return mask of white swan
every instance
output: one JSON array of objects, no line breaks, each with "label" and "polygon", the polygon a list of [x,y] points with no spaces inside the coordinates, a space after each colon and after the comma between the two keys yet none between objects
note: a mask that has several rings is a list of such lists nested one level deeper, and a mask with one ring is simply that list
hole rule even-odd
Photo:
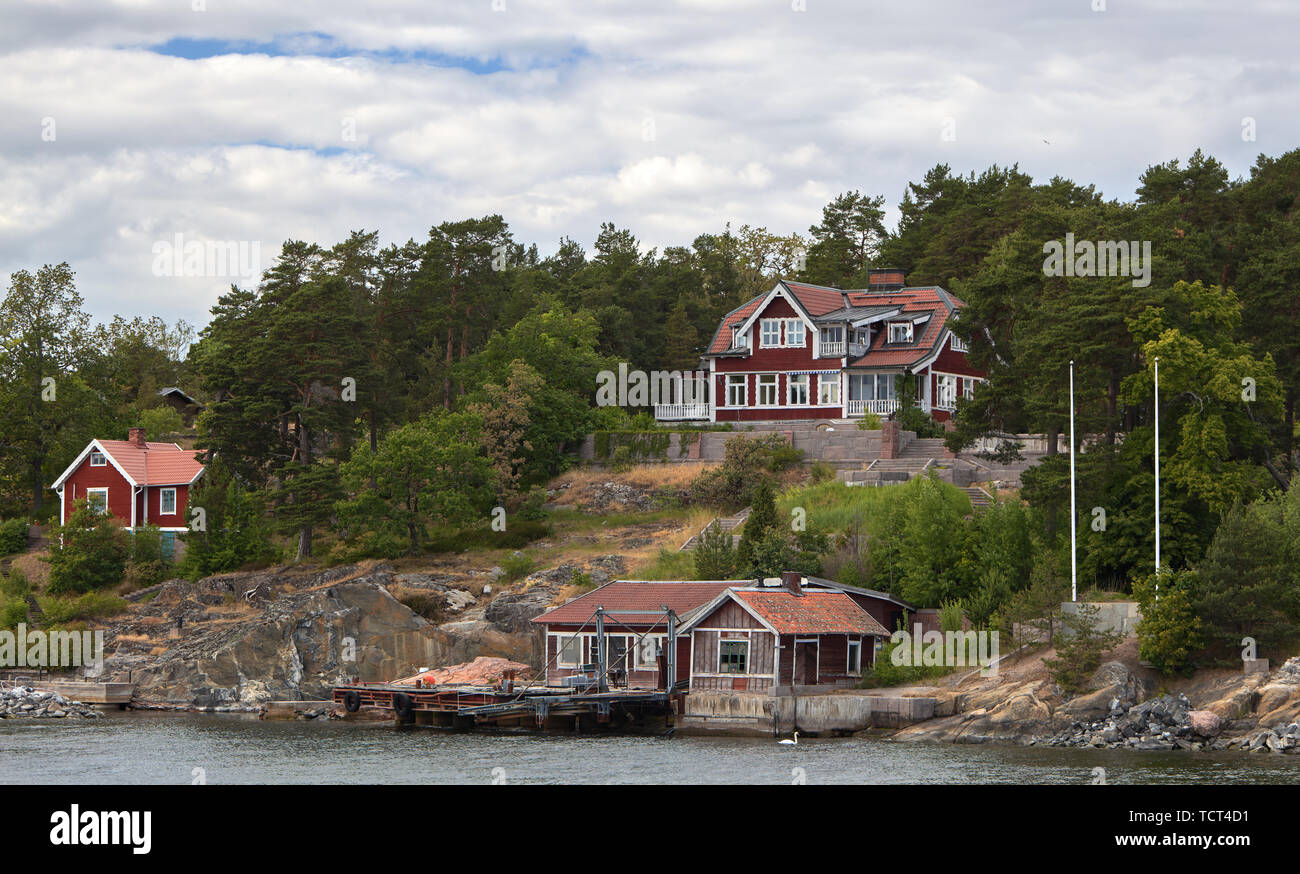
[{"label": "white swan", "polygon": [[797,730],[793,734],[793,739],[782,739],[778,741],[779,744],[788,745],[797,745],[799,734]]}]

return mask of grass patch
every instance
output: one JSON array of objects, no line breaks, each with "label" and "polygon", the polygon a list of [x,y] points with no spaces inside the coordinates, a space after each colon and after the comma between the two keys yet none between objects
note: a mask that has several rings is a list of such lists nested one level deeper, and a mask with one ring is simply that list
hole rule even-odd
[{"label": "grass patch", "polygon": [[48,624],[61,624],[78,621],[87,621],[116,615],[125,611],[129,607],[128,602],[119,597],[99,592],[90,592],[76,597],[66,596],[37,596],[37,602]]},{"label": "grass patch", "polygon": [[[908,496],[908,486],[904,484],[877,487],[865,486],[851,487],[842,483],[829,481],[801,486],[787,490],[777,498],[778,516],[788,520],[794,507],[806,509],[808,528],[831,532],[844,532],[859,513],[865,520],[875,514],[887,512],[892,503]],[[963,491],[946,483],[942,484],[954,494],[965,500],[967,513],[971,512],[968,497]]]},{"label": "grass patch", "polygon": [[638,568],[630,574],[630,578],[648,580],[691,580],[696,578],[693,552],[681,552],[662,547],[649,563]]}]

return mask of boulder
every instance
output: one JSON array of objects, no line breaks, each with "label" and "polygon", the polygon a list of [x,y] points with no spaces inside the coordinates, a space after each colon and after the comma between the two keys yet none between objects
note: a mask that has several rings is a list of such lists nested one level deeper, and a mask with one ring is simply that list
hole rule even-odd
[{"label": "boulder", "polygon": [[1222,731],[1222,721],[1218,714],[1209,710],[1194,710],[1187,713],[1191,729],[1193,733],[1203,738],[1214,738]]}]

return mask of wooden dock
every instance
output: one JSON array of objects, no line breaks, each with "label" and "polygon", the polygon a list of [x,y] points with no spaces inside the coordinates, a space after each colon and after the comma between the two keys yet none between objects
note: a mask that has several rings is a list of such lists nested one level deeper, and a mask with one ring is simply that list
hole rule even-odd
[{"label": "wooden dock", "polygon": [[56,680],[58,681],[43,681],[38,684],[40,688],[57,693],[72,700],[91,705],[125,707],[132,699],[136,686],[132,683],[103,683],[88,681]]},{"label": "wooden dock", "polygon": [[509,691],[483,686],[444,686],[420,687],[382,683],[350,683],[333,689],[332,700],[351,714],[363,709],[389,711],[398,722],[451,727],[466,730],[481,727],[514,728],[581,728],[616,725],[628,728],[671,726],[680,702],[680,695],[660,690],[613,690],[602,692],[579,692],[566,688],[546,687],[524,691]]}]

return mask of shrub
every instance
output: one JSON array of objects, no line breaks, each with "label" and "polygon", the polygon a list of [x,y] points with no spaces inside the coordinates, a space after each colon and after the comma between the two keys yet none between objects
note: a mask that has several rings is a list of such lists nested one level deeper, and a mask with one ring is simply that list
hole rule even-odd
[{"label": "shrub", "polygon": [[720,580],[733,578],[737,570],[737,555],[734,546],[732,533],[723,529],[716,523],[712,523],[702,531],[693,554],[696,578],[703,580]]},{"label": "shrub", "polygon": [[31,586],[25,574],[17,568],[12,568],[7,576],[0,577],[0,595],[9,598],[26,598],[31,592]]},{"label": "shrub", "polygon": [[868,412],[864,414],[858,423],[857,427],[861,430],[881,430],[883,426],[883,422],[881,418],[878,414]]},{"label": "shrub", "polygon": [[56,594],[71,592],[85,592],[115,585],[122,580],[130,550],[129,536],[118,527],[118,523],[109,515],[92,512],[84,502],[79,502],[77,508],[52,541],[46,561],[50,564],[49,593]]},{"label": "shrub", "polygon": [[963,602],[959,599],[942,601],[939,610],[940,629],[944,631],[961,631],[963,624]]},{"label": "shrub", "polygon": [[413,612],[432,623],[441,622],[444,616],[445,602],[441,593],[426,590],[412,589],[400,589],[394,593],[397,600],[406,606]]},{"label": "shrub", "polygon": [[951,672],[952,668],[945,666],[905,665],[894,665],[891,653],[899,646],[911,646],[910,641],[901,641],[897,643],[886,641],[876,655],[876,662],[869,670],[864,670],[862,679],[859,685],[864,688],[886,687],[913,684]]},{"label": "shrub", "polygon": [[21,623],[27,622],[28,614],[28,604],[25,598],[9,598],[0,602],[0,628],[7,629],[12,629]]},{"label": "shrub", "polygon": [[1085,690],[1088,680],[1101,664],[1105,654],[1120,642],[1121,636],[1113,632],[1099,630],[1099,608],[1094,605],[1080,602],[1074,612],[1064,614],[1062,620],[1062,633],[1056,649],[1057,658],[1043,660],[1054,680],[1068,695],[1075,695]]},{"label": "shrub", "polygon": [[101,592],[89,592],[77,597],[60,596],[52,595],[38,596],[37,601],[45,618],[46,623],[61,624],[76,621],[87,621],[114,615],[123,612],[129,604],[124,599]]},{"label": "shrub", "polygon": [[830,481],[835,478],[835,469],[831,464],[820,460],[815,462],[811,465],[810,472],[811,478],[813,483],[820,483]]},{"label": "shrub", "polygon": [[[1187,673],[1192,669],[1191,656],[1203,646],[1202,623],[1194,612],[1190,595],[1195,579],[1193,572],[1181,571],[1176,573],[1153,574],[1142,580],[1135,580],[1132,586],[1133,594],[1139,602],[1142,616],[1136,630],[1139,642],[1139,656],[1162,673]],[[1155,597],[1157,583],[1159,583],[1159,598]]]},{"label": "shrub", "polygon": [[533,571],[535,565],[532,558],[521,552],[514,552],[503,559],[501,565],[504,572],[502,580],[506,582],[513,582],[523,578]]},{"label": "shrub", "polygon": [[25,551],[27,546],[28,523],[23,519],[11,519],[0,523],[0,556],[9,555]]}]

